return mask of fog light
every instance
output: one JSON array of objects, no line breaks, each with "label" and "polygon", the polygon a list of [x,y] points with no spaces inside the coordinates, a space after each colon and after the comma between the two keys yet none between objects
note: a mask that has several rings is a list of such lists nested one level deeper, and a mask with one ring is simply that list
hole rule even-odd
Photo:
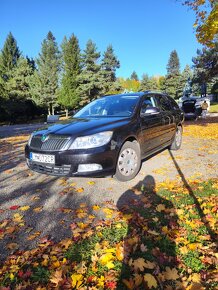
[{"label": "fog light", "polygon": [[103,169],[101,165],[99,164],[80,164],[78,167],[78,172],[89,172],[94,171],[101,170]]}]

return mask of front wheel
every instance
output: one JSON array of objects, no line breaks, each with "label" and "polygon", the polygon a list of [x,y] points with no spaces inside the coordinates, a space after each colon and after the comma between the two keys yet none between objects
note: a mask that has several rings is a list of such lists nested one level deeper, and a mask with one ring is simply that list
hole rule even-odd
[{"label": "front wheel", "polygon": [[170,150],[176,150],[180,149],[182,142],[182,127],[180,126],[178,126],[176,132],[172,143],[170,147]]},{"label": "front wheel", "polygon": [[141,157],[139,144],[136,141],[132,142],[126,141],[128,142],[125,142],[120,151],[117,162],[115,177],[117,179],[120,181],[128,181],[134,178],[137,174],[140,168],[141,164]]}]

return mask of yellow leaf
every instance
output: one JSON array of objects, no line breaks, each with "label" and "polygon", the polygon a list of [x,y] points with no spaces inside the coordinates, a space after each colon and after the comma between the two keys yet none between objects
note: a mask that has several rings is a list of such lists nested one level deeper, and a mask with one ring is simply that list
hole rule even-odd
[{"label": "yellow leaf", "polygon": [[79,289],[80,285],[81,286],[83,282],[83,276],[84,275],[75,273],[71,275],[72,283],[72,287],[78,289]]},{"label": "yellow leaf", "polygon": [[92,209],[93,207],[93,211],[94,209],[96,211],[100,209],[100,206],[96,205],[93,205]]},{"label": "yellow leaf", "polygon": [[20,207],[19,210],[23,211],[27,211],[30,207],[31,206],[22,206],[24,207]]},{"label": "yellow leaf", "polygon": [[200,274],[196,273],[195,273],[191,275],[188,280],[196,283],[200,283],[201,282],[201,278]]},{"label": "yellow leaf", "polygon": [[41,265],[46,267],[48,264],[48,259],[44,259],[41,263]]},{"label": "yellow leaf", "polygon": [[18,213],[16,213],[15,215],[14,213],[13,221],[18,223],[21,222],[22,222],[22,220],[23,216]]},{"label": "yellow leaf", "polygon": [[156,207],[156,209],[159,213],[160,212],[165,210],[166,209],[165,206],[166,205],[160,204]]},{"label": "yellow leaf", "polygon": [[152,287],[156,288],[157,286],[157,282],[154,276],[148,273],[144,275],[144,280],[147,284],[149,289],[153,288]]},{"label": "yellow leaf", "polygon": [[58,268],[60,266],[60,262],[58,261],[56,261],[52,264],[53,268]]},{"label": "yellow leaf", "polygon": [[103,265],[105,265],[109,262],[114,260],[114,255],[113,254],[109,252],[109,253],[104,254],[99,258],[99,262]]},{"label": "yellow leaf", "polygon": [[42,207],[37,207],[32,210],[35,212],[40,212],[41,211],[43,207],[41,206]]},{"label": "yellow leaf", "polygon": [[14,275],[13,273],[10,273],[10,277],[9,275],[10,280],[13,280],[15,276]]},{"label": "yellow leaf", "polygon": [[97,279],[97,284],[98,282],[97,286],[99,287],[103,287],[102,288],[104,287],[104,283],[105,279],[104,276],[101,276],[101,277]]},{"label": "yellow leaf", "polygon": [[109,269],[113,269],[114,267],[114,263],[111,261],[110,261],[104,265]]},{"label": "yellow leaf", "polygon": [[80,188],[76,189],[76,192],[81,193],[84,191],[84,188]]},{"label": "yellow leaf", "polygon": [[88,184],[90,185],[94,185],[96,183],[93,181],[89,181]]}]

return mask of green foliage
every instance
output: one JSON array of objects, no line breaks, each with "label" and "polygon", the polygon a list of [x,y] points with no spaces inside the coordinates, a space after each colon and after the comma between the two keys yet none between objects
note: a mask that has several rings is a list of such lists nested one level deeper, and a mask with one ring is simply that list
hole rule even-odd
[{"label": "green foliage", "polygon": [[130,77],[131,80],[139,81],[139,79],[137,74],[134,70]]},{"label": "green foliage", "polygon": [[48,106],[48,111],[50,115],[50,111],[52,108],[52,113],[54,113],[54,108],[57,103],[58,76],[60,68],[60,55],[57,44],[53,35],[52,32],[49,31],[46,38],[42,41],[41,52],[38,57],[36,61],[38,66],[38,81],[36,81],[35,86],[37,86],[38,93],[38,97],[43,105]]},{"label": "green foliage", "polygon": [[46,284],[49,280],[50,273],[47,268],[39,266],[33,269],[32,280],[36,282],[39,282],[43,284]]},{"label": "green foliage", "polygon": [[120,90],[120,86],[119,85],[116,81],[116,74],[115,76],[116,69],[120,67],[120,63],[116,56],[114,55],[114,51],[112,45],[109,45],[103,55],[103,58],[101,64],[101,72],[103,83],[103,92],[104,94],[109,93]]},{"label": "green foliage", "polygon": [[78,106],[79,100],[79,93],[78,89],[79,85],[79,81],[78,77],[81,71],[81,60],[79,43],[77,38],[74,34],[68,39],[65,37],[62,44],[62,66],[63,68],[61,82],[61,86],[58,95],[58,102],[62,105],[67,109],[72,108]]},{"label": "green foliage", "polygon": [[142,91],[151,90],[158,90],[160,89],[159,84],[159,78],[157,77],[149,77],[147,74],[143,74],[142,79],[140,86],[140,90]]},{"label": "green foliage", "polygon": [[183,89],[182,89],[180,81],[180,63],[178,55],[176,51],[177,50],[173,50],[170,55],[169,60],[167,66],[167,73],[166,78],[164,84],[164,91],[168,93],[171,97],[175,98],[179,98],[182,94]]},{"label": "green foliage", "polygon": [[79,76],[79,90],[81,98],[80,104],[83,105],[98,97],[101,93],[102,89],[102,81],[100,69],[101,69],[100,65],[98,63],[100,56],[100,52],[97,52],[97,48],[95,43],[92,42],[92,40],[89,40],[86,45],[86,48],[82,56],[82,60],[83,68],[81,73]]},{"label": "green foliage", "polygon": [[204,269],[205,269],[205,267],[203,263],[201,261],[199,257],[199,253],[196,251],[190,251],[185,255],[184,255],[183,259],[186,266],[190,268],[193,272],[199,272]]},{"label": "green foliage", "polygon": [[18,60],[21,54],[17,45],[17,42],[11,32],[10,32],[8,36],[7,37],[2,50],[1,52],[0,65],[0,72],[1,76],[4,80],[8,80],[11,76],[11,73],[14,67],[16,67],[17,63]]}]

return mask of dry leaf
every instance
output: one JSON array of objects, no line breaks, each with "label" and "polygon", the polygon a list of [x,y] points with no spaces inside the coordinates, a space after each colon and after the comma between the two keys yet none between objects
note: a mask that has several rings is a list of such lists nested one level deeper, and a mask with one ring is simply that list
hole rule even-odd
[{"label": "dry leaf", "polygon": [[157,282],[154,276],[148,273],[144,275],[144,280],[147,284],[149,289],[153,288],[152,287],[156,288],[157,286]]}]

